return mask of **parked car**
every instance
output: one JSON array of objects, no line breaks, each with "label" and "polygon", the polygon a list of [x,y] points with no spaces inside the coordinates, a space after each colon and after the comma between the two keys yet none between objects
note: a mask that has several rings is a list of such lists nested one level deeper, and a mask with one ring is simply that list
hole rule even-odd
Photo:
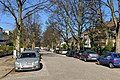
[{"label": "parked car", "polygon": [[16,60],[15,63],[15,71],[28,70],[35,70],[40,68],[40,58],[37,52],[35,51],[25,51],[21,53],[20,54]]},{"label": "parked car", "polygon": [[51,50],[49,51],[54,52],[54,49],[52,48],[49,49]]},{"label": "parked car", "polygon": [[67,55],[65,54],[69,51],[67,50],[62,50],[61,53],[63,55]]},{"label": "parked car", "polygon": [[83,50],[77,50],[73,55],[74,58],[80,58],[81,54],[85,51]]},{"label": "parked car", "polygon": [[34,47],[36,48],[32,49],[39,53],[40,52],[40,48],[38,47]]},{"label": "parked car", "polygon": [[99,56],[96,52],[87,50],[88,51],[84,51],[82,55],[81,53],[80,59],[84,60],[85,62],[89,60],[92,60],[97,61],[97,59]]},{"label": "parked car", "polygon": [[66,50],[60,49],[56,51],[58,54],[63,54],[61,53],[65,54],[62,52]]},{"label": "parked car", "polygon": [[73,57],[74,54],[76,50],[68,50],[66,54],[66,56]]},{"label": "parked car", "polygon": [[116,66],[120,67],[120,53],[112,52],[107,52],[105,53],[98,58],[97,61],[98,64],[102,64],[107,65],[111,68],[115,67]]},{"label": "parked car", "polygon": [[67,55],[65,54],[69,51],[67,50],[60,50],[59,53],[63,55]]},{"label": "parked car", "polygon": [[32,50],[32,48],[24,48],[24,51],[28,51]]},{"label": "parked car", "polygon": [[58,48],[57,48],[53,51],[58,54],[60,49]]}]

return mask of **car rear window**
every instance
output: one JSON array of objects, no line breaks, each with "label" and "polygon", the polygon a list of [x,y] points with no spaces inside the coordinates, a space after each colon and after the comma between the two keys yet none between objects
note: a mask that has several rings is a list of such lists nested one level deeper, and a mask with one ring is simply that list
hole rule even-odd
[{"label": "car rear window", "polygon": [[85,51],[80,51],[78,52],[83,53]]},{"label": "car rear window", "polygon": [[36,56],[36,54],[34,53],[22,53],[20,58],[35,58]]},{"label": "car rear window", "polygon": [[120,54],[114,54],[115,59],[116,58],[120,58]]},{"label": "car rear window", "polygon": [[90,51],[92,52],[86,52],[89,54],[96,54],[98,53],[94,52]]}]

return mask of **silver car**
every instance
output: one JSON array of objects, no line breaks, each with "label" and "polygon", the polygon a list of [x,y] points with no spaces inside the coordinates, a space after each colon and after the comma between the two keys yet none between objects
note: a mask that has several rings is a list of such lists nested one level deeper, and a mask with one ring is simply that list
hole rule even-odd
[{"label": "silver car", "polygon": [[26,52],[22,52],[18,58],[16,59],[15,64],[15,71],[28,70],[35,70],[40,68],[40,59],[38,53],[34,51],[24,51]]},{"label": "silver car", "polygon": [[80,59],[84,60],[85,62],[89,60],[92,60],[97,61],[97,59],[99,56],[96,52],[87,50],[88,51],[85,51],[81,54]]}]

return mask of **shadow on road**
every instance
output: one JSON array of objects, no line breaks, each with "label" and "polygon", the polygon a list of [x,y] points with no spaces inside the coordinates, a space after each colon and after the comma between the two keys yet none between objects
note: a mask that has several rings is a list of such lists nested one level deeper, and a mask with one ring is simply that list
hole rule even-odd
[{"label": "shadow on road", "polygon": [[[109,67],[108,65],[102,64],[98,64],[97,62],[94,64],[101,66],[109,68]],[[114,68],[110,68],[111,69],[120,69],[120,67],[118,66],[114,66]]]},{"label": "shadow on road", "polygon": [[43,68],[43,64],[41,62],[40,64],[40,68],[37,70],[41,70]]}]

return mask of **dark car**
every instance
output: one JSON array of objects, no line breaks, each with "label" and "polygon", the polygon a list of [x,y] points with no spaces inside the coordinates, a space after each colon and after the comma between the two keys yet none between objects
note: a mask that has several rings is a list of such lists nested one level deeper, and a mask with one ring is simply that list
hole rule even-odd
[{"label": "dark car", "polygon": [[98,58],[97,61],[98,64],[102,64],[107,65],[111,68],[115,67],[116,66],[120,67],[120,53],[112,52],[107,52],[105,53]]},{"label": "dark car", "polygon": [[72,57],[74,54],[76,50],[68,50],[66,54],[66,56]]},{"label": "dark car", "polygon": [[80,58],[81,54],[85,51],[83,50],[77,50],[73,55],[74,58]]},{"label": "dark car", "polygon": [[87,50],[89,51],[84,51],[82,55],[81,53],[80,59],[84,60],[85,62],[90,60],[94,61],[92,60],[97,61],[97,59],[99,56],[95,51],[91,51]]}]

